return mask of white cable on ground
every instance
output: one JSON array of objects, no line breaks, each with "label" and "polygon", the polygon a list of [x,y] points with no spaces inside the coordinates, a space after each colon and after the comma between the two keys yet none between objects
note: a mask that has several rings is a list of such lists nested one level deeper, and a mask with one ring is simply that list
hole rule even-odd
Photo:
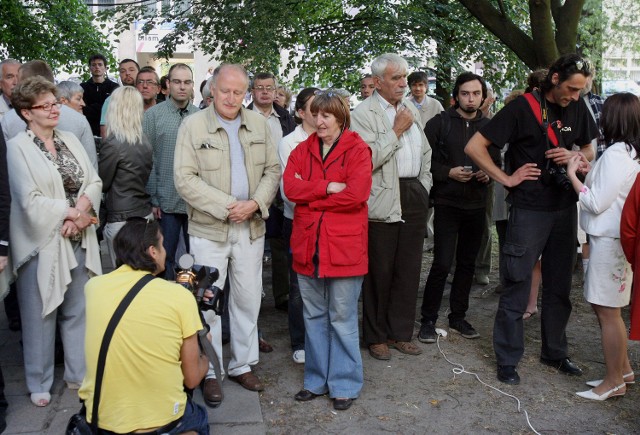
[{"label": "white cable on ground", "polygon": [[441,336],[446,337],[446,331],[442,330],[439,328],[436,330],[437,334],[437,345],[440,352],[446,361],[454,367],[452,371],[456,376],[465,373],[474,376],[481,384],[494,390],[501,394],[514,399],[517,403],[517,412],[524,412],[527,423],[530,428],[536,435],[540,435],[531,424],[528,413],[525,409],[521,408],[521,403],[518,397],[507,393],[481,380],[479,376],[475,373],[467,371],[462,364],[452,362],[445,354],[440,345],[440,340]]}]

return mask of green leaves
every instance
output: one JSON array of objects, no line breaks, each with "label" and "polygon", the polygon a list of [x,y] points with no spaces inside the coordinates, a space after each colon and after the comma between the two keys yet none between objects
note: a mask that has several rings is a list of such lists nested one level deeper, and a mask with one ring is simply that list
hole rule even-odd
[{"label": "green leaves", "polygon": [[0,13],[0,58],[12,57],[23,61],[37,59],[46,60],[54,71],[62,67],[75,72],[84,71],[89,55],[98,52],[108,55],[109,49],[106,40],[102,34],[92,23],[93,17],[82,0],[3,0]]}]

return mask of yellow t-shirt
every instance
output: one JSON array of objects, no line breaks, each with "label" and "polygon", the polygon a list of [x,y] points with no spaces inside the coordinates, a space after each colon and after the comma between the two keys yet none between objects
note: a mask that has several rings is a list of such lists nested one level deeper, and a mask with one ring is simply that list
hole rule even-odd
[{"label": "yellow t-shirt", "polygon": [[[99,427],[119,433],[161,426],[170,423],[183,415],[187,396],[183,389],[183,375],[181,370],[180,351],[184,339],[193,335],[202,327],[195,299],[183,286],[160,279],[154,279],[141,290],[129,306],[115,331],[107,352],[99,409]],[[119,303],[138,280],[148,272],[136,271],[125,265],[108,274],[91,279],[85,287],[86,305],[86,323],[85,354],[87,369],[79,394],[87,409],[87,419],[91,421],[94,386],[99,350],[106,327]]]}]

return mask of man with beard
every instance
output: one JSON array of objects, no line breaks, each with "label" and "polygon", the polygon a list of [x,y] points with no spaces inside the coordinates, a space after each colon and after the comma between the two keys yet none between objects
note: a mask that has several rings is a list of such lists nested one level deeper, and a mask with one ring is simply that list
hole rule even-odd
[{"label": "man with beard", "polygon": [[[524,334],[523,319],[529,296],[533,266],[543,252],[542,259],[541,362],[569,375],[579,376],[583,371],[569,359],[566,329],[572,308],[570,294],[576,254],[577,211],[576,206],[577,196],[561,171],[573,156],[581,154],[589,161],[594,157],[591,140],[597,136],[597,128],[585,103],[579,96],[592,72],[589,62],[576,54],[565,54],[554,62],[542,84],[540,91],[534,90],[529,97],[518,97],[494,116],[491,121],[469,140],[465,151],[482,170],[509,190],[507,201],[511,204],[506,238],[502,251],[504,255],[504,291],[501,295],[495,319],[493,334],[493,345],[496,355],[498,380],[508,384],[517,384],[521,381],[516,367],[524,353]],[[503,148],[507,142],[509,146],[505,156],[506,173],[493,162],[487,150],[494,145]],[[580,151],[571,151],[573,145],[579,146]]]},{"label": "man with beard", "polygon": [[[425,132],[433,150],[431,166],[434,182],[431,197],[434,202],[434,259],[425,287],[421,311],[422,323],[418,337],[419,341],[426,343],[436,343],[435,325],[442,300],[446,280],[456,253],[456,264],[450,299],[449,329],[469,339],[478,338],[480,334],[464,319],[469,303],[469,295],[473,277],[475,261],[483,235],[487,188],[490,179],[482,170],[474,166],[471,160],[464,152],[464,147],[471,136],[489,121],[479,109],[487,95],[487,88],[483,79],[474,73],[464,72],[456,80],[452,94],[455,105],[427,122]],[[495,162],[499,163],[499,154],[495,151],[492,156]]]},{"label": "man with beard", "polygon": [[[125,86],[135,86],[137,76],[140,70],[139,64],[134,59],[124,59],[119,64],[118,69],[121,83]],[[108,106],[110,101],[110,97],[107,97],[102,106],[100,121],[100,135],[104,140],[106,132],[106,114],[108,110]]]}]

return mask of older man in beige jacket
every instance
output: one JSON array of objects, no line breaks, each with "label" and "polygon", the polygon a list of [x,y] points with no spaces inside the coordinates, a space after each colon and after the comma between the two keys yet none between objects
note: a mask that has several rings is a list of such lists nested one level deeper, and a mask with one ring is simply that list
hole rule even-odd
[{"label": "older man in beige jacket", "polygon": [[220,275],[216,285],[222,288],[228,273],[230,285],[229,303],[231,346],[231,360],[228,367],[229,377],[249,390],[262,391],[263,385],[251,371],[251,366],[258,363],[258,341],[257,320],[260,307],[262,288],[262,257],[264,244],[265,220],[279,184],[281,170],[268,125],[261,115],[243,108],[242,102],[249,85],[248,75],[240,65],[225,64],[211,82],[211,93],[215,102],[206,109],[186,118],[179,130],[175,153],[174,174],[176,189],[188,205],[190,247],[196,263],[218,267]]},{"label": "older man in beige jacket", "polygon": [[407,62],[398,55],[389,53],[375,59],[371,67],[376,91],[356,108],[352,115],[352,128],[371,146],[373,163],[373,181],[369,203],[369,272],[363,283],[363,338],[372,357],[382,360],[390,359],[390,346],[405,354],[418,355],[422,351],[412,340],[428,204],[428,195],[432,185],[431,164],[431,149],[423,130],[420,116],[415,106],[405,98],[407,83]]}]

